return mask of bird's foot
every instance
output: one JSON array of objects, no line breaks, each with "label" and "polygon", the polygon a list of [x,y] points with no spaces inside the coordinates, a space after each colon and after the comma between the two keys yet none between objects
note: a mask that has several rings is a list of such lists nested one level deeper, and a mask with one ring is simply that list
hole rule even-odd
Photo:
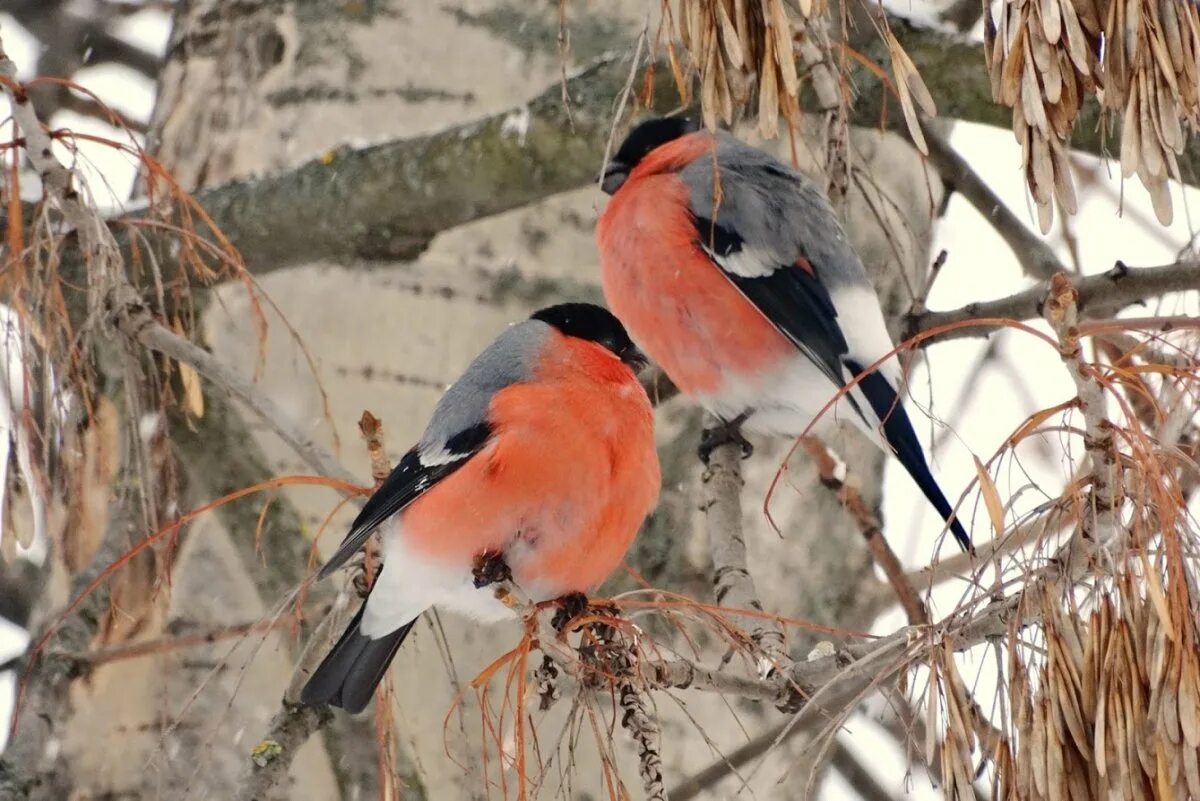
[{"label": "bird's foot", "polygon": [[571,621],[585,612],[589,607],[589,600],[584,593],[572,592],[564,595],[557,599],[558,608],[551,621],[551,625],[560,634]]},{"label": "bird's foot", "polygon": [[612,617],[619,615],[619,609],[615,604],[609,601],[590,601],[584,593],[572,592],[560,597],[556,601],[559,607],[552,619],[551,624],[555,630],[561,633],[572,621],[589,611]]},{"label": "bird's foot", "polygon": [[723,421],[702,431],[698,452],[699,457],[704,464],[708,465],[712,453],[716,448],[726,444],[735,444],[740,447],[742,460],[747,459],[753,454],[753,445],[741,434],[741,426],[749,416],[750,412],[746,411],[730,421]]},{"label": "bird's foot", "polygon": [[474,587],[483,588],[493,584],[512,580],[512,573],[502,554],[495,552],[487,551],[476,556],[473,568]]}]

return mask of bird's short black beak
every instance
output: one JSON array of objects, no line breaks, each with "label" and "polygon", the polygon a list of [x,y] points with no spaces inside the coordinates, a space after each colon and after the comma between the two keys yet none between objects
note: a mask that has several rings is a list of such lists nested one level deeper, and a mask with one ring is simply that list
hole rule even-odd
[{"label": "bird's short black beak", "polygon": [[639,372],[649,364],[649,359],[642,351],[635,346],[631,345],[623,350],[620,357],[622,361],[630,367],[635,373]]},{"label": "bird's short black beak", "polygon": [[602,191],[611,196],[624,184],[628,177],[628,172],[624,165],[617,163],[611,163],[605,170],[601,177],[601,187]]}]

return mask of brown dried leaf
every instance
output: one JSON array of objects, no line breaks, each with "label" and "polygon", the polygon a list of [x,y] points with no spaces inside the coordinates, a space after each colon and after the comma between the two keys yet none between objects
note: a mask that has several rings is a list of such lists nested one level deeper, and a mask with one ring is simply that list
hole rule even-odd
[{"label": "brown dried leaf", "polygon": [[1149,192],[1156,217],[1162,226],[1171,226],[1173,219],[1173,211],[1172,200],[1166,175],[1158,176],[1147,176],[1139,171],[1139,176]]},{"label": "brown dried leaf", "polygon": [[1053,51],[1047,65],[1041,72],[1043,91],[1044,96],[1048,104],[1059,104],[1063,89],[1063,79],[1060,69],[1057,51]]},{"label": "brown dried leaf", "polygon": [[1049,146],[1045,138],[1034,133],[1032,139],[1032,148],[1031,167],[1033,178],[1031,189],[1035,200],[1040,204],[1049,203],[1054,186],[1054,178],[1053,165]]},{"label": "brown dried leaf", "polygon": [[1053,160],[1055,196],[1067,214],[1075,214],[1078,209],[1070,162],[1065,149],[1056,138],[1050,141],[1052,162]]},{"label": "brown dried leaf", "polygon": [[1182,734],[1179,717],[1178,677],[1169,674],[1161,687],[1160,731],[1172,745],[1179,746],[1182,741]]},{"label": "brown dried leaf", "polygon": [[1040,7],[1043,34],[1049,44],[1057,44],[1062,33],[1062,20],[1060,13],[1059,0],[1041,0]]},{"label": "brown dried leaf", "polygon": [[764,42],[764,56],[762,73],[759,86],[759,103],[758,116],[760,133],[766,138],[770,138],[776,135],[778,128],[779,97],[773,53],[774,45],[769,36]]},{"label": "brown dried leaf", "polygon": [[1184,60],[1183,43],[1178,14],[1176,8],[1176,0],[1158,0],[1159,21],[1162,36],[1169,54],[1169,60],[1175,70],[1181,70]]},{"label": "brown dried leaf", "polygon": [[742,60],[748,69],[755,67],[755,61],[753,45],[754,37],[750,24],[747,11],[747,3],[752,0],[734,0],[734,16],[738,38],[742,48]]},{"label": "brown dried leaf", "polygon": [[1038,215],[1039,229],[1043,235],[1048,234],[1052,228],[1054,214],[1052,202],[1048,201],[1035,203],[1035,207]]},{"label": "brown dried leaf", "polygon": [[1048,795],[1047,776],[1047,739],[1045,698],[1033,702],[1033,717],[1029,733],[1031,741],[1030,746],[1030,753],[1033,785],[1038,793],[1043,796]]},{"label": "brown dried leaf", "polygon": [[770,16],[764,16],[768,21],[769,33],[775,36],[775,53],[785,94],[790,97],[797,97],[799,93],[799,81],[795,66],[795,59],[792,47],[791,25],[788,19],[781,0],[767,0],[770,7]]},{"label": "brown dried leaf", "polygon": [[1120,154],[1120,162],[1123,177],[1128,178],[1137,172],[1141,155],[1139,99],[1136,84],[1130,86],[1130,91],[1123,121]]},{"label": "brown dried leaf", "polygon": [[1178,694],[1179,714],[1179,722],[1184,742],[1188,748],[1194,750],[1200,747],[1200,685],[1200,679],[1196,676],[1195,663],[1189,660],[1182,671]]},{"label": "brown dried leaf", "polygon": [[1026,118],[1042,135],[1047,135],[1050,129],[1036,73],[1034,62],[1031,55],[1028,51],[1030,46],[1027,38],[1025,68],[1021,92]]},{"label": "brown dried leaf", "polygon": [[937,741],[937,723],[939,719],[939,707],[940,695],[938,687],[936,661],[930,665],[930,681],[926,701],[925,763],[929,766],[933,764]]},{"label": "brown dried leaf", "polygon": [[1083,75],[1089,75],[1091,71],[1091,53],[1088,47],[1083,29],[1075,8],[1069,0],[1059,0],[1062,6],[1062,17],[1066,36],[1067,52],[1076,69]]},{"label": "brown dried leaf", "polygon": [[1020,99],[1025,60],[1025,30],[1022,26],[1017,31],[1015,40],[1005,60],[1000,83],[1000,101],[1004,104],[1010,106],[1016,106]]},{"label": "brown dried leaf", "polygon": [[1142,41],[1142,0],[1116,0],[1122,3],[1125,14],[1124,23],[1124,37],[1125,53],[1129,65],[1137,65]]},{"label": "brown dried leaf", "polygon": [[1004,506],[999,493],[993,480],[978,456],[974,456],[975,465],[981,489],[997,541],[1002,538],[1005,530],[1004,513]]},{"label": "brown dried leaf", "polygon": [[[1190,799],[1200,799],[1200,752],[1194,749],[1182,749],[1182,774],[1186,782]],[[1183,793],[1176,793],[1173,797],[1177,797]]]},{"label": "brown dried leaf", "polygon": [[1156,108],[1157,102],[1151,93],[1152,89],[1147,80],[1145,70],[1139,72],[1138,87],[1139,101],[1139,136],[1141,144],[1141,164],[1144,171],[1153,176],[1165,176],[1165,161],[1161,143],[1152,119],[1152,109]]},{"label": "brown dried leaf", "polygon": [[744,66],[743,53],[744,48],[736,28],[725,7],[725,3],[721,0],[715,4],[717,9],[717,16],[720,27],[720,37],[724,52],[731,66],[736,69],[740,69]]}]

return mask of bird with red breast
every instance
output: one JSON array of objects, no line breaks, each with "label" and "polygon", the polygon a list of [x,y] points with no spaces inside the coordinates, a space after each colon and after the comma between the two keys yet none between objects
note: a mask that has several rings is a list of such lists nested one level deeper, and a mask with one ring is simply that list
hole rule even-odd
[{"label": "bird with red breast", "polygon": [[826,196],[802,173],[725,132],[703,130],[689,117],[652,118],[632,128],[600,178],[603,191],[612,196],[598,221],[597,236],[605,300],[635,341],[682,391],[723,422],[706,432],[700,455],[731,438],[750,449],[739,430],[792,437],[825,431],[835,420],[847,420],[887,452],[896,456],[964,549],[971,549],[969,537],[933,475],[900,397],[902,373],[877,297]]},{"label": "bird with red breast", "polygon": [[358,613],[302,690],[301,699],[306,704],[330,704],[354,713],[365,708],[398,649],[422,613],[435,605],[489,623],[514,615],[479,579],[480,562],[498,564],[535,603],[594,591],[619,564],[657,499],[660,483],[651,404],[635,373],[645,359],[612,313],[592,304],[574,303],[546,307],[501,333],[442,396],[423,434],[366,503],[339,548],[318,574],[321,579],[346,563],[377,529],[382,529],[382,567]]}]

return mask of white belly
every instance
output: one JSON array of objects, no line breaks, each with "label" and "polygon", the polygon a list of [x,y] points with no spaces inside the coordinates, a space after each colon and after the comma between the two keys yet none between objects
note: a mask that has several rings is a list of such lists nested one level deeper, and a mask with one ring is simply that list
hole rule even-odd
[{"label": "white belly", "polygon": [[754,410],[742,426],[747,432],[790,437],[800,436],[819,414],[820,418],[808,433],[825,434],[840,421],[849,421],[861,427],[861,423],[847,399],[843,397],[821,414],[837,392],[837,387],[807,358],[798,354],[785,369],[776,371],[768,378],[758,381],[748,381],[732,375],[725,381],[722,392],[697,396],[695,400],[711,412],[728,421],[750,409]]}]

